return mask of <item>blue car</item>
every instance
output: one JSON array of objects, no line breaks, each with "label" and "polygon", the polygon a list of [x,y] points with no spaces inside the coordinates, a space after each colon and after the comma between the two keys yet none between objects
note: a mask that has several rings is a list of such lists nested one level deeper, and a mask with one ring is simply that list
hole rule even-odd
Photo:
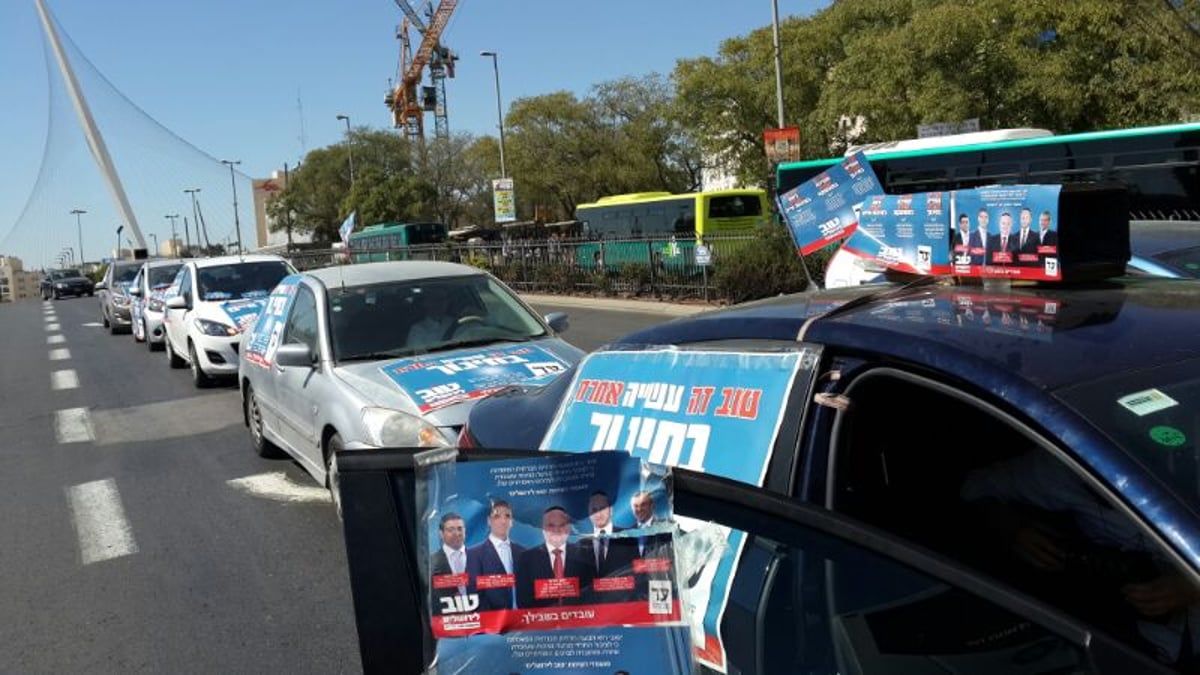
[{"label": "blue car", "polygon": [[[726,672],[1197,672],[1200,667],[1200,299],[1200,281],[1129,277],[1080,286],[994,287],[931,279],[905,286],[886,284],[780,297],[672,321],[623,337],[611,348],[628,351],[652,344],[680,350],[747,354],[801,351],[810,359],[808,384],[790,391],[759,487],[681,471],[676,508],[709,500],[688,515],[742,529],[764,545],[745,545],[719,629]],[[581,400],[574,374],[585,362],[544,387],[512,387],[475,405],[459,440],[470,452],[540,448],[565,399]],[[706,450],[741,457],[737,445]]]}]

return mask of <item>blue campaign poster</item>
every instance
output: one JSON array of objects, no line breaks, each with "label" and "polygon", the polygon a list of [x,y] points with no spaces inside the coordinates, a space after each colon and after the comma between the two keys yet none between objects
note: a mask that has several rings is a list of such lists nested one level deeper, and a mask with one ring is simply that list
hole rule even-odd
[{"label": "blue campaign poster", "polygon": [[422,356],[398,360],[383,366],[381,370],[413,399],[423,414],[451,405],[483,397],[503,387],[520,382],[536,382],[550,379],[567,368],[567,364],[549,350],[537,345],[509,345],[446,355]]},{"label": "blue campaign poster", "polygon": [[862,152],[847,158],[810,180],[779,196],[779,207],[801,255],[805,255],[850,236],[858,225],[858,209],[863,201],[873,195],[882,195],[884,192],[872,168]]},{"label": "blue campaign poster", "polygon": [[603,675],[643,673],[665,674],[693,672],[687,628],[683,627],[652,628],[640,627],[624,627],[561,631],[547,631],[475,636],[469,640],[441,640],[438,644],[438,673],[445,675],[539,673],[571,673],[575,675]]},{"label": "blue campaign poster", "polygon": [[[794,386],[809,386],[814,352],[806,351],[777,353],[742,353],[665,350],[595,352],[584,359],[541,446],[545,449],[574,451],[623,450],[649,462],[683,467],[762,486],[788,398]],[[698,661],[724,672],[725,656],[719,628],[744,539],[741,532],[726,530],[725,535],[731,553],[706,566],[697,583],[688,589],[693,614],[689,617]],[[699,525],[677,517],[684,531]],[[808,378],[798,384],[798,372]]]},{"label": "blue campaign poster", "polygon": [[264,299],[241,299],[227,301],[222,304],[222,308],[225,313],[239,330],[246,330],[256,321],[265,304]]},{"label": "blue campaign poster", "polygon": [[1060,280],[1058,241],[1059,201],[1060,185],[1006,185],[954,191],[953,206],[955,224],[954,273],[962,275],[1040,280]]},{"label": "blue campaign poster", "polygon": [[259,315],[245,346],[245,359],[261,367],[269,367],[282,335],[285,319],[295,297],[300,280],[300,275],[290,275],[282,279],[266,300],[265,307]]},{"label": "blue campaign poster", "polygon": [[904,195],[878,195],[870,198],[863,204],[859,226],[843,247],[849,252],[892,269],[913,274],[946,274],[950,272],[950,243],[949,220],[950,194],[942,191]]}]

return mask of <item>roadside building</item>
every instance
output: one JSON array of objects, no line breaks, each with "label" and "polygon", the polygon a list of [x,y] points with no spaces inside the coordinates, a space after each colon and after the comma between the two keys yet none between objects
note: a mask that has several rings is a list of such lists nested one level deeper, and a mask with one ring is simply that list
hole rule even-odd
[{"label": "roadside building", "polygon": [[0,302],[11,302],[28,299],[35,299],[39,297],[41,274],[35,271],[24,271],[21,259],[7,256],[0,256]]}]

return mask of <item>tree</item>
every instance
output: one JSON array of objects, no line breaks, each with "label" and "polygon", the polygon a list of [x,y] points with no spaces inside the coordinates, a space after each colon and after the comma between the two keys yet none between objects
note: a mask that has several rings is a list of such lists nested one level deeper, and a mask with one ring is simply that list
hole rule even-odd
[{"label": "tree", "polygon": [[488,163],[485,155],[475,150],[480,142],[469,134],[456,134],[447,139],[434,139],[428,143],[424,162],[419,173],[422,179],[431,189],[431,209],[434,219],[455,229],[464,225],[480,223],[478,207],[480,203],[490,204],[490,183],[488,179]]}]

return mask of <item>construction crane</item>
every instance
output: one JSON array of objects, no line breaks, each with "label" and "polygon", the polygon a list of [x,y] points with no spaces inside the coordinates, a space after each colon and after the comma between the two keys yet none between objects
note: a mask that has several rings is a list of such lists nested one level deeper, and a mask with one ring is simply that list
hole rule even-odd
[{"label": "construction crane", "polygon": [[[399,82],[384,100],[392,111],[394,127],[403,129],[405,135],[410,141],[421,143],[424,139],[424,112],[433,111],[435,118],[435,138],[449,138],[449,132],[444,79],[454,76],[454,62],[457,56],[440,44],[440,38],[459,0],[441,0],[432,12],[428,25],[423,21],[419,12],[405,0],[394,0],[405,15],[397,36],[401,43]],[[422,39],[414,55],[409,37],[409,26],[421,33]],[[432,86],[421,87],[422,74],[425,66],[429,67]]]}]

